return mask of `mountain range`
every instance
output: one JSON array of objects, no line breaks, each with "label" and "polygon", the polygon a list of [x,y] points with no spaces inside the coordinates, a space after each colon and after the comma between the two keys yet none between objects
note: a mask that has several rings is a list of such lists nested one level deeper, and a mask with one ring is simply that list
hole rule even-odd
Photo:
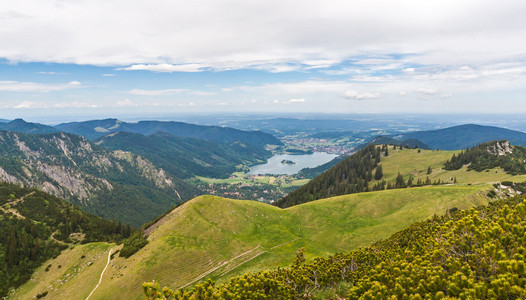
[{"label": "mountain range", "polygon": [[87,211],[109,219],[114,218],[138,226],[152,219],[173,206],[197,195],[198,191],[192,186],[169,174],[146,159],[130,152],[107,150],[79,136],[66,133],[59,133],[35,135],[5,131],[0,131],[0,180],[3,181],[41,189],[81,207]]},{"label": "mountain range", "polygon": [[281,141],[270,134],[259,131],[245,131],[227,127],[211,126],[204,126],[172,121],[142,121],[135,123],[124,122],[116,119],[105,119],[80,122],[65,123],[54,126],[58,130],[83,136],[90,140],[95,140],[110,133],[119,131],[137,133],[144,135],[148,135],[160,132],[164,132],[179,137],[188,137],[221,143],[232,143],[237,141],[258,146],[263,146],[267,144],[282,145]]},{"label": "mountain range", "polygon": [[27,122],[22,119],[16,119],[11,121],[5,120],[5,122],[0,122],[0,130],[12,131],[26,133],[35,134],[39,134],[54,133],[60,131],[56,129],[56,128],[39,123],[35,123]]},{"label": "mountain range", "polygon": [[516,145],[526,146],[526,133],[518,131],[497,127],[472,124],[467,124],[436,130],[410,132],[399,135],[391,136],[397,140],[416,139],[433,149],[450,150],[456,150],[465,149],[483,143],[496,140],[509,140],[511,144]]}]

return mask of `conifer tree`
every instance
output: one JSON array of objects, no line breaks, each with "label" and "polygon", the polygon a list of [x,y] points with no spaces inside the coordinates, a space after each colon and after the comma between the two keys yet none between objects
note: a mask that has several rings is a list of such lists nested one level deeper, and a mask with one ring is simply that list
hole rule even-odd
[{"label": "conifer tree", "polygon": [[378,165],[376,169],[376,170],[374,178],[376,180],[380,180],[383,176],[383,170],[382,165]]}]

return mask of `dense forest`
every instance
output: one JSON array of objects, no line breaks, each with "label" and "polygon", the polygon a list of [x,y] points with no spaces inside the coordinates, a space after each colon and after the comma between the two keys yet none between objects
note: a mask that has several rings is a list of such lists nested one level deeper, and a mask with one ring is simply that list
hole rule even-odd
[{"label": "dense forest", "polygon": [[444,169],[449,170],[457,170],[461,168],[465,165],[468,165],[468,170],[474,170],[479,172],[499,167],[503,169],[510,175],[526,174],[526,164],[523,163],[526,159],[526,148],[519,146],[510,146],[509,141],[493,141],[495,142],[484,143],[465,150],[457,155],[454,154],[444,165]]},{"label": "dense forest", "polygon": [[265,162],[267,158],[273,156],[271,152],[259,147],[237,141],[230,143],[219,143],[191,138],[183,138],[164,133],[157,133],[146,136],[137,133],[120,132],[108,135],[98,140],[97,144],[107,149],[128,151],[140,155],[171,174],[179,178],[186,179],[198,176],[217,178],[226,178],[236,171],[238,165],[250,165]]},{"label": "dense forest", "polygon": [[130,225],[108,221],[85,212],[67,202],[35,189],[23,188],[11,184],[0,183],[0,234],[0,281],[0,297],[5,296],[10,288],[17,287],[29,279],[34,269],[40,266],[47,260],[56,256],[70,244],[106,241],[111,242],[121,242],[136,231]]},{"label": "dense forest", "polygon": [[283,198],[276,202],[277,206],[284,208],[307,202],[339,195],[363,192],[370,190],[369,183],[373,178],[375,169],[380,161],[382,155],[388,154],[388,150],[387,146],[377,147],[374,145],[370,145],[365,148],[343,160],[335,166],[315,178],[307,184],[299,188]]},{"label": "dense forest", "polygon": [[189,290],[162,288],[155,282],[142,284],[146,299],[300,299],[345,297],[349,299],[435,299],[451,298],[472,299],[524,299],[526,295],[526,269],[525,264],[526,246],[526,205],[524,195],[510,199],[500,200],[468,211],[450,210],[442,217],[435,216],[427,221],[417,223],[383,241],[378,242],[371,246],[324,258],[316,258],[307,264],[301,248],[297,252],[291,267],[256,273],[248,273],[243,276],[232,278],[229,282],[219,285],[211,280],[198,284]]}]

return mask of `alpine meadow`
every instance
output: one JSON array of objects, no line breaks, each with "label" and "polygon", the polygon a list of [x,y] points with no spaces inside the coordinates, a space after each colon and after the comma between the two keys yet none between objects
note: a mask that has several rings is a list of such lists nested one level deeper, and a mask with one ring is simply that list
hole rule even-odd
[{"label": "alpine meadow", "polygon": [[516,1],[361,0],[215,1],[21,0],[0,2],[0,146],[0,299],[156,300],[246,300],[437,299],[526,299],[526,2]]}]

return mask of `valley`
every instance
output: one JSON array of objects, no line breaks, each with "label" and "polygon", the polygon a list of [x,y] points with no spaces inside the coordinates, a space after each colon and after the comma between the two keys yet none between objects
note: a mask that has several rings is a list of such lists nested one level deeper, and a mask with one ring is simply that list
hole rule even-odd
[{"label": "valley", "polygon": [[[144,281],[155,280],[176,289],[185,287],[189,288],[198,282],[210,279],[222,283],[235,276],[291,265],[297,249],[304,248],[306,261],[367,246],[379,240],[384,239],[414,223],[425,220],[435,215],[443,215],[455,210],[463,210],[482,205],[518,192],[499,184],[503,181],[526,182],[526,175],[509,175],[498,168],[483,172],[469,171],[464,167],[454,171],[442,170],[443,164],[460,151],[440,151],[399,148],[395,150],[389,146],[389,155],[380,159],[384,172],[384,180],[394,181],[400,172],[404,177],[429,178],[442,181],[446,184],[359,193],[328,198],[297,205],[284,209],[255,201],[233,200],[215,196],[202,196],[189,201],[175,209],[145,230],[149,243],[128,259],[116,256],[111,259],[105,278],[94,293],[91,299],[142,299],[142,291],[138,288]],[[66,284],[54,285],[63,273],[51,276],[40,269],[35,273],[34,282],[48,282],[38,286],[28,283],[11,295],[12,299],[21,299],[43,292],[38,289],[49,284],[54,286],[49,295],[55,297],[63,297],[79,284],[94,286],[98,283],[100,273],[80,272]],[[111,244],[99,249],[98,256],[103,261]],[[56,261],[68,260],[71,254],[62,253]],[[226,181],[246,180],[239,174],[240,178],[222,179]],[[495,191],[496,198],[488,196],[488,191]],[[77,258],[70,264],[77,265],[82,262]],[[52,261],[43,265],[59,263]],[[432,173],[426,174],[430,166]],[[86,293],[92,291],[86,287]]]},{"label": "valley", "polygon": [[214,0],[184,1],[114,1],[17,0],[0,2],[0,246],[0,300],[421,300],[471,299],[496,300],[526,299],[526,20],[526,1],[384,1],[248,1]]},{"label": "valley", "polygon": [[[400,140],[390,137],[376,137],[369,140],[355,136],[346,140],[358,144],[351,155],[326,154],[323,161],[312,162],[311,168],[303,168],[301,160],[316,156],[317,142],[310,144],[304,139],[294,144],[285,138],[272,145],[252,144],[248,133],[233,132],[247,140],[222,142],[177,136],[163,132],[143,135],[137,127],[110,119],[87,123],[98,127],[70,125],[95,141],[69,133],[26,134],[9,131],[1,132],[2,151],[0,176],[5,180],[41,188],[103,217],[117,217],[121,228],[127,228],[126,239],[92,239],[85,243],[82,239],[85,230],[71,228],[72,242],[65,243],[58,256],[38,265],[30,280],[8,294],[10,299],[23,299],[35,297],[63,298],[76,297],[95,299],[142,299],[141,283],[154,280],[175,289],[190,290],[207,279],[226,284],[237,276],[288,267],[295,258],[299,249],[307,262],[362,248],[383,240],[417,222],[466,210],[520,194],[525,190],[526,172],[522,167],[509,167],[526,159],[526,149],[503,141],[486,143],[468,150],[432,150],[421,141],[411,138]],[[269,160],[276,160],[279,168],[299,167],[291,174],[251,174],[250,167]],[[20,210],[13,210],[25,197],[2,206],[2,213],[24,218]],[[17,120],[29,131],[49,128]],[[119,222],[141,227],[143,234],[130,236],[132,228]],[[129,132],[110,132],[120,126],[132,128]],[[155,123],[157,127],[170,128],[181,124]],[[168,200],[163,191],[173,199],[153,205],[145,201]],[[342,139],[342,134],[335,134],[332,139]],[[276,167],[267,173],[280,173]],[[192,127],[206,132],[209,128]],[[373,145],[383,141],[391,144]],[[103,131],[105,136],[97,137]]]}]

